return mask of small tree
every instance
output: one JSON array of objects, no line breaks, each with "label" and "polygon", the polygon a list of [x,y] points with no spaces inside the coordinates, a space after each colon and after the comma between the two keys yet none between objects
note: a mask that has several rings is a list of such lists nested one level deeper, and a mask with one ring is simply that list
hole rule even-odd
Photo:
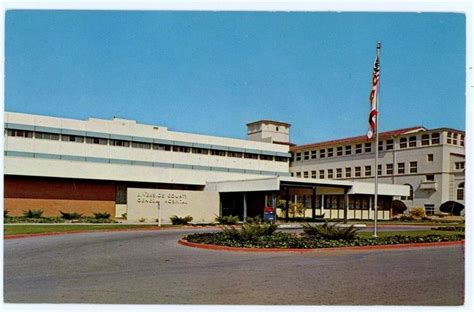
[{"label": "small tree", "polygon": [[423,218],[425,216],[425,212],[424,208],[411,208],[409,212],[411,217],[418,218]]}]

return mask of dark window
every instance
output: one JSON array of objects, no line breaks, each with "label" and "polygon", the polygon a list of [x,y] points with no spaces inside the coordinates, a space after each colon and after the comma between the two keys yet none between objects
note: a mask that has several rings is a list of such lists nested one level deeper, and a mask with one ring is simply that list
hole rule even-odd
[{"label": "dark window", "polygon": [[82,143],[84,142],[84,137],[80,136],[68,135],[61,135],[61,141],[69,142],[73,142]]},{"label": "dark window", "polygon": [[402,163],[398,163],[398,174],[404,174],[405,172],[405,164],[403,161]]},{"label": "dark window", "polygon": [[288,158],[280,156],[275,156],[275,161],[282,162],[287,162],[288,160]]},{"label": "dark window", "polygon": [[431,136],[431,144],[439,144],[440,142],[440,134],[438,133],[432,133]]},{"label": "dark window", "polygon": [[309,160],[310,155],[309,157],[309,151],[305,151],[304,154],[304,160]]},{"label": "dark window", "polygon": [[337,147],[337,156],[342,156],[343,154],[343,147],[341,146],[339,147]]},{"label": "dark window", "polygon": [[351,146],[349,145],[347,146],[345,146],[345,155],[351,155]]},{"label": "dark window", "polygon": [[59,140],[60,136],[59,134],[50,133],[40,132],[35,132],[35,138],[38,139],[55,140]]},{"label": "dark window", "polygon": [[371,148],[372,144],[369,142],[370,143],[365,143],[365,152],[367,153],[371,152]]},{"label": "dark window", "polygon": [[327,157],[333,157],[333,148],[328,148],[327,151]]},{"label": "dark window", "polygon": [[416,145],[416,136],[410,136],[409,139],[409,147],[416,147],[417,143]]},{"label": "dark window", "polygon": [[351,169],[352,168],[349,167],[345,168],[345,176],[348,178],[352,177],[351,176]]},{"label": "dark window", "polygon": [[260,156],[260,160],[266,160],[271,161],[273,160],[273,156],[267,155],[265,155],[261,154]]},{"label": "dark window", "polygon": [[421,144],[422,146],[426,146],[429,145],[429,134],[423,134],[421,137]]},{"label": "dark window", "polygon": [[159,144],[153,144],[153,146],[152,146],[154,150],[160,150],[167,151],[171,151],[172,146],[171,145]]},{"label": "dark window", "polygon": [[206,155],[210,152],[209,151],[208,149],[200,148],[192,148],[192,153],[197,154],[202,154]]},{"label": "dark window", "polygon": [[86,137],[86,143],[92,144],[107,145],[108,140],[103,138],[90,137]]},{"label": "dark window", "polygon": [[362,153],[362,144],[356,144],[355,149],[355,153],[358,154]]},{"label": "dark window", "polygon": [[333,169],[328,169],[328,179],[333,179],[334,178]]},{"label": "dark window", "polygon": [[7,135],[9,136],[18,137],[31,138],[33,137],[33,133],[32,131],[18,130],[8,129],[7,131]]},{"label": "dark window", "polygon": [[393,150],[394,146],[393,147],[394,143],[393,139],[390,139],[386,141],[386,150]]},{"label": "dark window", "polygon": [[312,171],[311,172],[311,178],[316,179],[317,177],[317,172],[318,171],[314,170]]},{"label": "dark window", "polygon": [[320,158],[325,158],[325,149],[321,149],[320,152]]},{"label": "dark window", "polygon": [[434,180],[434,175],[426,175],[426,181],[433,182]]},{"label": "dark window", "polygon": [[324,170],[319,170],[319,177],[320,179],[324,179],[325,177]]},{"label": "dark window", "polygon": [[220,150],[216,150],[212,149],[210,150],[211,154],[211,155],[218,156],[226,156],[226,151]]},{"label": "dark window", "polygon": [[228,151],[227,156],[230,157],[238,158],[242,158],[243,154],[244,153],[238,152]]},{"label": "dark window", "polygon": [[309,175],[308,171],[304,171],[303,173],[303,177],[306,178],[310,177],[309,176]]},{"label": "dark window", "polygon": [[410,173],[417,173],[417,161],[413,161],[415,162],[410,162]]},{"label": "dark window", "polygon": [[355,169],[354,173],[355,177],[361,177],[361,168],[360,166],[356,166]]},{"label": "dark window", "polygon": [[296,154],[296,161],[301,161],[301,153],[299,152],[297,153]]},{"label": "dark window", "polygon": [[433,162],[434,160],[434,155],[432,154],[428,154],[427,157],[427,161],[429,162]]},{"label": "dark window", "polygon": [[120,140],[110,139],[109,141],[109,145],[114,146],[128,147],[130,146],[130,142],[128,141]]},{"label": "dark window", "polygon": [[378,144],[378,149],[379,151],[383,151],[383,141],[379,141]]},{"label": "dark window", "polygon": [[369,177],[370,175],[371,177],[371,166],[369,165],[367,166],[365,166],[365,176]]},{"label": "dark window", "polygon": [[311,159],[316,159],[317,157],[317,151],[316,150],[312,150],[311,153]]},{"label": "dark window", "polygon": [[392,175],[393,173],[393,164],[386,164],[386,174],[388,175]]},{"label": "dark window", "polygon": [[258,154],[248,153],[244,153],[244,158],[249,159],[258,159]]},{"label": "dark window", "polygon": [[342,168],[337,168],[336,171],[336,178],[342,178]]},{"label": "dark window", "polygon": [[174,152],[178,152],[189,153],[190,152],[190,148],[189,147],[181,146],[173,146],[173,150]]},{"label": "dark window", "polygon": [[400,138],[400,148],[407,148],[407,139],[405,136],[404,138]]}]

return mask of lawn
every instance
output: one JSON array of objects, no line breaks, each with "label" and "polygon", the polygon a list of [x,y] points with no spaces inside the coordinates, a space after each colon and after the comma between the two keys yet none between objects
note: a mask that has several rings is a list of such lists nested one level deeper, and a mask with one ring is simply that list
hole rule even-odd
[{"label": "lawn", "polygon": [[153,225],[127,224],[89,224],[85,225],[77,224],[69,224],[47,225],[36,224],[34,225],[29,224],[25,225],[21,224],[15,225],[10,225],[6,224],[4,227],[4,235],[15,234],[28,234],[39,233],[58,232],[79,231],[102,230],[130,229],[143,229],[158,228],[158,225]]}]

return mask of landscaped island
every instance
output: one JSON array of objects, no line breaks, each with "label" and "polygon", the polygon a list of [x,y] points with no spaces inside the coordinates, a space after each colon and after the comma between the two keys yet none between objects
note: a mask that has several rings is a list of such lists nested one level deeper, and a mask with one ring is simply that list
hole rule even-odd
[{"label": "landscaped island", "polygon": [[299,234],[279,232],[276,232],[277,226],[272,224],[247,224],[239,228],[232,226],[224,226],[222,232],[208,233],[199,233],[187,235],[184,239],[189,242],[194,243],[232,247],[253,248],[299,248],[303,249],[314,248],[325,248],[359,246],[387,245],[436,242],[459,241],[464,239],[464,233],[460,231],[425,231],[427,232],[401,234],[400,232],[384,233],[376,238],[370,236],[365,233],[357,233],[359,230],[352,226],[348,227],[340,227],[335,224],[331,225],[327,224],[321,225],[317,225],[303,224],[303,233]]}]

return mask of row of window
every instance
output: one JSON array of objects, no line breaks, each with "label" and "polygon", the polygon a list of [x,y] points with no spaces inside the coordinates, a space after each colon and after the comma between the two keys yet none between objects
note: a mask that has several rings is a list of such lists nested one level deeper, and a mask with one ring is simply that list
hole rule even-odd
[{"label": "row of window", "polygon": [[[343,173],[343,168],[314,170],[310,171],[296,172],[295,175],[292,171],[291,176],[301,177],[306,178],[310,178],[309,174],[311,173],[311,178],[316,179],[316,178],[323,179],[327,178],[329,179],[333,179],[357,177],[372,177],[372,165],[365,165],[367,166],[345,167]],[[418,173],[418,161],[409,162],[407,170],[405,170],[405,163],[403,162],[397,164],[397,174],[414,173]],[[385,175],[394,175],[394,167],[393,163],[389,163],[385,165]],[[378,166],[378,175],[382,175],[382,166],[380,163]]]},{"label": "row of window", "polygon": [[[372,143],[369,142],[352,145],[340,146],[320,149],[293,153],[292,160],[297,161],[328,158],[336,156],[345,156],[372,152]],[[401,137],[399,140],[399,149],[402,149],[416,147],[420,145],[422,146],[435,145],[440,143],[440,133],[432,133],[430,134],[425,134],[421,135],[421,140],[419,144],[416,135],[405,137]],[[459,142],[461,146],[464,146],[464,135],[455,133],[448,132],[447,143],[450,144],[457,144],[459,137]],[[394,149],[394,139],[389,139],[384,141],[379,141],[378,146],[378,151],[389,151]]]},{"label": "row of window", "polygon": [[227,151],[212,149],[198,148],[183,146],[160,144],[156,144],[140,142],[92,137],[87,137],[70,135],[28,131],[22,130],[7,129],[7,136],[42,139],[71,142],[105,145],[124,147],[159,150],[164,151],[169,151],[207,155],[232,157],[237,158],[256,159],[271,161],[288,162],[288,158],[279,156],[264,155],[260,154]]}]

